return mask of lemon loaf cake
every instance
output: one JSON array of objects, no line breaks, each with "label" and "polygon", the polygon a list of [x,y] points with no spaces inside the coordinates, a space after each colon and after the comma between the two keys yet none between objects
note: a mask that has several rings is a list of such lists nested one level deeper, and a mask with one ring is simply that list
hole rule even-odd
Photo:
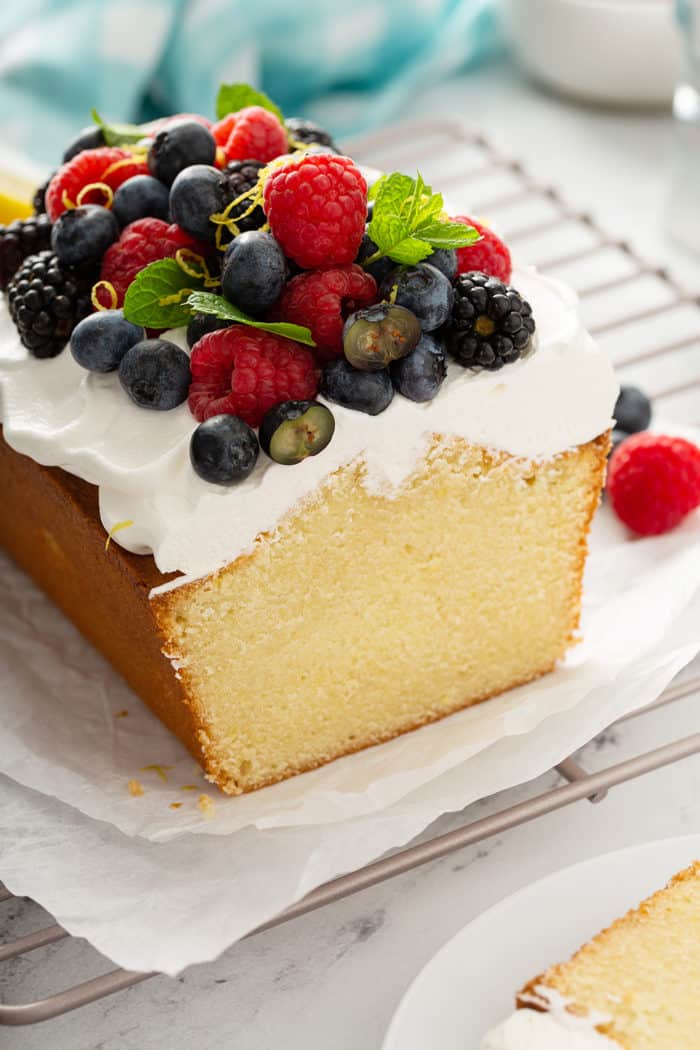
[{"label": "lemon loaf cake", "polygon": [[671,880],[668,886],[653,895],[582,947],[568,962],[555,966],[529,983],[517,996],[518,1010],[504,1025],[490,1034],[483,1043],[484,1050],[610,1050],[696,1050],[700,1042],[700,862],[696,862]]},{"label": "lemon loaf cake", "polygon": [[210,779],[231,795],[254,790],[421,726],[547,673],[563,657],[577,630],[589,525],[601,493],[617,386],[610,363],[584,330],[572,292],[524,267],[512,271],[508,248],[492,232],[464,217],[447,218],[442,199],[420,180],[392,173],[374,181],[335,149],[326,133],[305,121],[282,123],[266,106],[236,106],[231,93],[217,123],[183,118],[141,130],[138,144],[112,145],[122,133],[99,126],[74,145],[40,200],[51,225],[49,250],[22,251],[36,234],[36,218],[3,236],[15,255],[0,312],[2,419],[0,541],[198,758]]}]

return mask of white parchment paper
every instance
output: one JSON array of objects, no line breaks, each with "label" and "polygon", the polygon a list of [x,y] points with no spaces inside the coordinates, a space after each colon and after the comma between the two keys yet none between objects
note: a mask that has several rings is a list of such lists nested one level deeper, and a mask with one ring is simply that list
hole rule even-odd
[{"label": "white parchment paper", "polygon": [[[583,641],[551,676],[404,737],[246,797],[229,800],[207,785],[193,761],[52,605],[6,560],[0,562],[0,681],[1,687],[0,770],[8,779],[0,779],[0,876],[15,892],[33,896],[73,933],[84,936],[116,962],[130,968],[175,973],[191,963],[211,959],[244,934],[317,885],[410,840],[440,814],[539,775],[626,712],[652,701],[700,648],[700,514],[673,533],[650,540],[631,540],[605,509],[595,523],[584,594]],[[196,801],[205,792],[214,802],[213,819],[206,819]],[[130,779],[139,779],[145,794],[133,798],[126,789]]]}]

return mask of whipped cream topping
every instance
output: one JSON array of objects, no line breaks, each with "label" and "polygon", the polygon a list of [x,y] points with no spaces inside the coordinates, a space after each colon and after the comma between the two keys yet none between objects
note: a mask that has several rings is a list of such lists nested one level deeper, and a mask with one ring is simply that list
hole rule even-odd
[{"label": "whipped cream topping", "polygon": [[590,1024],[574,1028],[564,1025],[558,1017],[528,1009],[522,1009],[514,1012],[512,1016],[485,1036],[481,1045],[481,1050],[619,1050],[619,1044],[603,1035]]},{"label": "whipped cream topping", "polygon": [[[272,530],[288,511],[343,465],[362,459],[365,467],[364,484],[374,492],[396,493],[426,451],[432,434],[455,436],[527,459],[545,459],[594,438],[609,428],[618,388],[610,361],[583,328],[575,294],[563,285],[524,268],[515,271],[511,283],[530,301],[537,326],[534,347],[526,357],[497,372],[471,372],[450,361],[446,380],[433,402],[418,404],[397,395],[386,411],[374,418],[330,403],[337,424],[333,440],[322,453],[290,468],[271,461],[262,453],[250,478],[227,489],[200,480],[189,463],[189,441],[196,424],[186,404],[165,413],[135,407],[121,388],[117,374],[92,374],[78,366],[68,349],[52,360],[35,360],[21,344],[4,302],[0,301],[0,405],[5,438],[12,447],[44,465],[60,467],[98,486],[101,520],[108,531],[124,521],[134,522],[114,534],[114,541],[136,554],[152,553],[161,572],[182,572],[175,585],[207,575],[250,549],[259,533]],[[187,350],[183,329],[165,335]]]}]

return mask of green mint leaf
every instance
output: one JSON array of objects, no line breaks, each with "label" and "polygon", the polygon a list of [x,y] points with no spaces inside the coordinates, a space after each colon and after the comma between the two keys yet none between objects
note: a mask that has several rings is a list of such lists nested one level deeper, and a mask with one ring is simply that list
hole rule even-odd
[{"label": "green mint leaf", "polygon": [[248,106],[256,105],[266,109],[275,114],[283,125],[284,119],[281,109],[264,93],[245,83],[234,83],[232,84],[222,84],[219,89],[216,102],[216,113],[219,120],[228,115]]},{"label": "green mint leaf", "polygon": [[124,123],[117,123],[109,124],[102,119],[97,111],[93,109],[90,114],[94,122],[102,129],[106,146],[117,146],[134,145],[146,136],[146,131],[141,126]]},{"label": "green mint leaf", "polygon": [[[187,300],[187,295],[202,285],[200,280],[185,273],[174,259],[162,259],[150,264],[139,273],[128,289],[124,301],[124,315],[127,320],[147,328],[162,329],[178,327],[188,323],[192,315],[192,309]],[[178,297],[180,301],[170,301],[173,297]]]},{"label": "green mint leaf", "polygon": [[415,235],[422,240],[426,241],[434,248],[440,248],[451,249],[464,247],[473,243],[479,239],[479,234],[477,230],[461,223],[447,221],[433,220],[421,226],[415,231]]},{"label": "green mint leaf", "polygon": [[316,345],[312,337],[310,329],[306,327],[286,322],[265,322],[249,316],[223,297],[209,292],[195,291],[188,297],[187,304],[192,311],[200,313],[210,314],[222,319],[254,327],[295,341],[310,346]]}]

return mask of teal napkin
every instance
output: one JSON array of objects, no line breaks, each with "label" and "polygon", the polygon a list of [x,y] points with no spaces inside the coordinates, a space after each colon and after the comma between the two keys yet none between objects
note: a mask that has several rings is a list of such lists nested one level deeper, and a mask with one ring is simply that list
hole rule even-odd
[{"label": "teal napkin", "polygon": [[399,117],[408,100],[445,76],[483,60],[499,48],[498,0],[353,0],[345,4],[327,0],[24,0],[0,8],[0,133],[5,141],[45,163],[55,163],[68,139],[87,123],[92,105],[110,120],[142,121],[167,112],[192,111],[213,115],[214,98],[220,82],[245,80],[265,89],[288,115],[306,115],[327,123],[338,136],[360,132]]}]

